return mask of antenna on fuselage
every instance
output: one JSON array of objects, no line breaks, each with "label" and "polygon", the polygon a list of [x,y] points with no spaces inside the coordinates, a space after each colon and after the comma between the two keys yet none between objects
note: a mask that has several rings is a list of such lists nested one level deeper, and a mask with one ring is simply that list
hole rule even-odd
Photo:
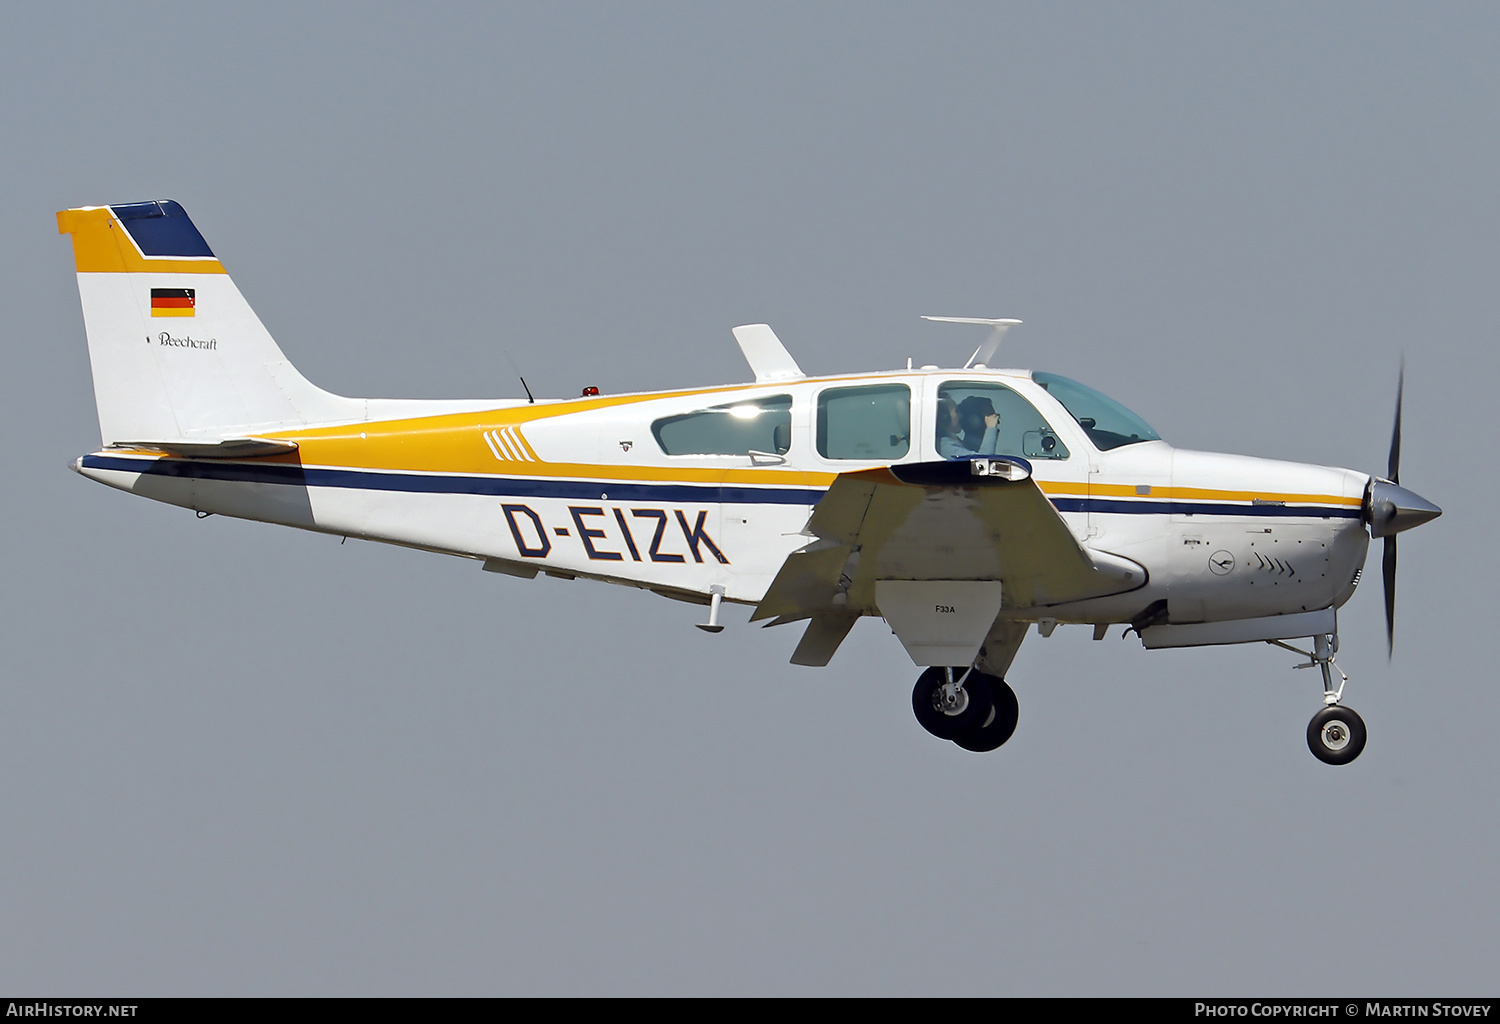
[{"label": "antenna on fuselage", "polygon": [[1023,322],[1017,319],[967,318],[923,315],[922,319],[937,322],[986,325],[992,328],[990,336],[977,348],[962,368],[966,369],[977,363],[989,365],[1006,331],[1010,328]]},{"label": "antenna on fuselage", "polygon": [[511,363],[527,395],[529,404],[535,404],[535,399],[519,369],[519,366],[511,355],[508,349],[502,349],[502,352]]}]

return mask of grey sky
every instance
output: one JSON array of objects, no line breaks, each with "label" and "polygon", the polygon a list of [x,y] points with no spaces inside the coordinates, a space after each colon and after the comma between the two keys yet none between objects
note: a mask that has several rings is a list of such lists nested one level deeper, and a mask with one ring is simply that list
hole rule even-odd
[{"label": "grey sky", "polygon": [[[46,994],[1495,994],[1500,845],[1500,701],[1493,688],[1496,312],[1500,259],[1500,9],[1480,4],[602,4],[7,6],[0,15],[1,242],[9,359],[0,417],[16,457],[6,478],[0,646],[0,991]],[[730,326],[768,320],[809,373],[963,361],[978,338],[918,315],[1020,316],[999,361],[1065,372],[1120,398],[1179,446],[1383,469],[1399,356],[1408,358],[1403,482],[1444,507],[1445,518],[1402,539],[1396,658],[1386,663],[1378,585],[1364,585],[1341,616],[1348,699],[1369,724],[1369,749],[1346,769],[1315,762],[1302,738],[1321,686],[1268,646],[1161,653],[1075,628],[1028,639],[1009,677],[1022,703],[1017,736],[994,755],[972,756],[923,734],[909,711],[913,669],[894,636],[866,621],[825,671],[787,665],[799,630],[692,630],[700,610],[620,588],[483,575],[473,563],[193,514],[93,486],[64,467],[99,442],[71,254],[52,213],[67,206],[171,197],[183,203],[290,358],[315,382],[346,395],[519,396],[518,369],[541,395],[744,380]]]}]

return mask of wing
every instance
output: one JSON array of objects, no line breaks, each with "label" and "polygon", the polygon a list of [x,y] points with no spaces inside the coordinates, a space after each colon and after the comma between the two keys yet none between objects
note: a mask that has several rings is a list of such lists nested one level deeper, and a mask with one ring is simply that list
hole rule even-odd
[{"label": "wing", "polygon": [[[1035,608],[1137,589],[1147,581],[1144,568],[1130,560],[1084,549],[1033,480],[1024,459],[994,459],[910,464],[841,474],[815,508],[807,527],[815,542],[788,557],[751,619],[775,618],[778,623],[811,617],[822,635],[860,615],[884,615],[918,664],[963,664],[968,662],[925,658],[953,658],[981,643],[1000,609]],[[827,638],[815,648],[827,650]]]}]

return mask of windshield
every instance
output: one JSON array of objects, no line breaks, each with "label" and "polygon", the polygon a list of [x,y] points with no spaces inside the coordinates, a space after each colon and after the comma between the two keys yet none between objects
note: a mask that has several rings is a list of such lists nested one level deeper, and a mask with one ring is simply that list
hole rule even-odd
[{"label": "windshield", "polygon": [[1141,418],[1116,401],[1073,380],[1052,373],[1036,372],[1032,375],[1034,381],[1056,398],[1083,428],[1091,441],[1099,450],[1106,451],[1133,443],[1160,439],[1159,435]]}]

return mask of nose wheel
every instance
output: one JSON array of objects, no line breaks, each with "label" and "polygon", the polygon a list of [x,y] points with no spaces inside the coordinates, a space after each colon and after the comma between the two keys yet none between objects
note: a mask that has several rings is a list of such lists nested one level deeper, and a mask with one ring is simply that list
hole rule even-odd
[{"label": "nose wheel", "polygon": [[1307,741],[1312,754],[1325,763],[1336,765],[1346,764],[1354,760],[1364,748],[1367,736],[1365,726],[1360,716],[1352,710],[1339,705],[1326,707],[1312,718],[1307,730]]}]

